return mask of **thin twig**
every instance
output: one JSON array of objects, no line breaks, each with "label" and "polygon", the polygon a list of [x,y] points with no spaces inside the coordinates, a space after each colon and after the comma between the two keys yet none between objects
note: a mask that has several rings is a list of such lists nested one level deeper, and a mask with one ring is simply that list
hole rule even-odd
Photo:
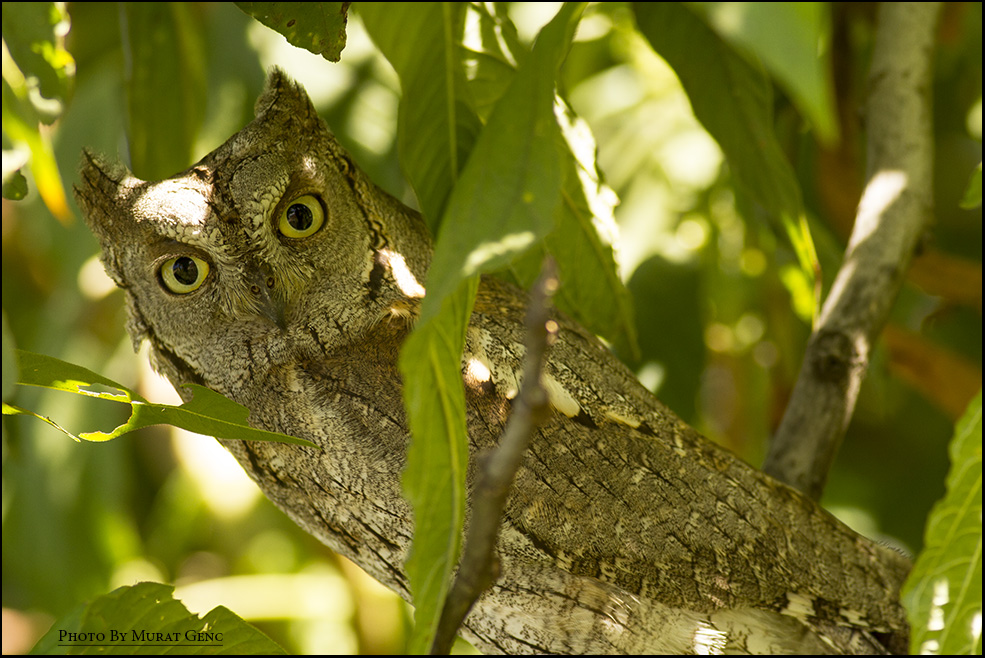
[{"label": "thin twig", "polygon": [[433,655],[448,654],[458,631],[475,601],[496,581],[499,569],[495,548],[502,515],[514,477],[523,459],[532,436],[548,416],[549,408],[547,394],[541,383],[541,376],[552,331],[550,299],[557,287],[556,266],[549,257],[545,262],[540,277],[532,290],[525,324],[527,333],[521,392],[514,401],[511,415],[496,449],[480,456],[479,469],[476,485],[472,493],[472,506],[469,525],[458,572],[446,599],[431,650]]},{"label": "thin twig", "polygon": [[881,332],[897,296],[915,248],[932,216],[933,145],[930,102],[933,45],[940,3],[895,2],[880,5],[869,83],[870,87],[867,108],[867,182],[846,253],[809,343],[795,388],[762,470],[818,500],[853,411],[859,389],[864,377],[873,344]]}]

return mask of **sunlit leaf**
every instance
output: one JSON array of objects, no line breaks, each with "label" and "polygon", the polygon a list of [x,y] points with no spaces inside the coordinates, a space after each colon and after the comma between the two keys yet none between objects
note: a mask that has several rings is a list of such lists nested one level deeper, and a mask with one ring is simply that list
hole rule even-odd
[{"label": "sunlit leaf", "polygon": [[[41,118],[30,98],[31,93],[26,80],[15,71],[10,71],[5,68],[2,83],[2,121],[4,134],[17,146],[30,154],[29,166],[40,196],[54,216],[64,223],[71,221],[72,214],[68,207],[64,188],[54,155],[49,132],[40,130]],[[12,172],[10,179],[10,194],[16,194],[17,189],[26,192],[26,181],[19,172]],[[4,196],[9,199],[7,166],[5,162],[4,171]],[[16,150],[4,150],[5,161],[15,154]]]},{"label": "sunlit leaf", "polygon": [[541,33],[531,54],[517,72],[509,87],[494,108],[450,198],[436,243],[422,313],[425,320],[440,307],[441,301],[464,278],[504,267],[547,235],[554,228],[556,210],[561,201],[561,189],[564,175],[559,124],[554,113],[555,81],[559,66],[570,42],[575,23],[572,18],[582,7],[567,4]]},{"label": "sunlit leaf", "polygon": [[[557,306],[595,333],[622,344],[631,352],[637,348],[631,298],[618,273],[613,246],[617,231],[613,210],[618,203],[616,193],[603,182],[596,162],[597,144],[586,122],[576,116],[560,98],[555,99],[555,115],[561,128],[559,150],[563,179],[562,202],[556,206],[553,230],[543,239],[543,249],[537,248],[510,263],[508,276],[522,287],[528,288],[539,275],[545,253],[550,253],[557,265],[561,286],[555,298]],[[515,73],[514,61],[526,59],[528,53],[517,37],[515,28],[501,5],[474,5],[469,9],[476,12],[479,28],[471,31],[480,38],[467,57],[468,83],[481,116],[487,116],[505,92]]]},{"label": "sunlit leaf", "polygon": [[466,74],[475,110],[485,122],[512,79],[518,62],[529,53],[529,48],[521,43],[504,3],[471,3],[468,8],[478,25],[478,29],[472,28],[467,35],[467,41],[463,45]]},{"label": "sunlit leaf", "polygon": [[96,374],[83,367],[65,362],[52,357],[16,349],[15,353],[19,367],[18,384],[48,388],[130,405],[131,415],[128,421],[108,433],[100,431],[75,434],[63,428],[56,422],[35,412],[7,404],[3,406],[3,415],[32,415],[78,440],[105,441],[151,425],[169,424],[200,434],[229,439],[276,441],[318,447],[308,441],[287,435],[257,429],[250,426],[248,409],[207,388],[192,384],[184,386],[194,395],[192,399],[180,406],[151,403],[135,392],[111,380]]},{"label": "sunlit leaf", "polygon": [[64,46],[64,39],[69,27],[69,19],[63,3],[41,2],[4,2],[2,8],[3,40],[30,88],[36,88],[37,94],[33,95],[32,101],[39,115],[45,123],[50,123],[61,114],[70,91],[75,71],[75,62]]},{"label": "sunlit leaf", "polygon": [[594,140],[583,134],[581,140],[590,143],[590,157],[586,160],[575,156],[567,129],[561,148],[561,164],[564,175],[562,202],[555,208],[555,228],[543,239],[543,248],[534,249],[511,262],[508,275],[521,287],[528,288],[539,275],[545,254],[550,254],[557,265],[560,287],[555,297],[556,305],[594,333],[620,344],[628,355],[637,354],[637,335],[631,297],[619,275],[612,242],[617,232],[613,212],[618,199],[613,191],[600,181],[595,161]]},{"label": "sunlit leaf", "polygon": [[911,653],[981,655],[982,575],[982,399],[980,390],[958,423],[949,448],[951,464],[946,481],[947,492],[931,511],[925,531],[925,545],[903,589],[903,598],[911,625]]},{"label": "sunlit leaf", "polygon": [[238,7],[263,24],[284,36],[291,45],[302,48],[333,62],[338,62],[346,43],[346,30],[348,2],[235,2]]},{"label": "sunlit leaf", "polygon": [[219,605],[202,617],[192,613],[179,601],[173,598],[173,586],[157,583],[145,582],[132,586],[121,587],[80,606],[54,624],[32,650],[31,654],[80,655],[132,655],[136,653],[206,655],[282,655],[287,654],[277,643],[225,607]]},{"label": "sunlit leaf", "polygon": [[637,335],[631,296],[619,276],[613,245],[617,232],[614,213],[619,198],[601,179],[595,159],[597,147],[589,129],[583,121],[565,113],[561,122],[563,136],[562,165],[564,176],[562,203],[557,207],[555,228],[545,239],[546,248],[556,261],[561,285],[556,297],[556,303],[594,333],[625,346],[630,354],[638,353]]}]

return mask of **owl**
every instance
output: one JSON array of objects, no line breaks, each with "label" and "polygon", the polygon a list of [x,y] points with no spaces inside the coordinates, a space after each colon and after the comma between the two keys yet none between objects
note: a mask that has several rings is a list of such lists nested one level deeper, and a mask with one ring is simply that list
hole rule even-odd
[{"label": "owl", "polygon": [[[149,341],[152,363],[180,392],[188,382],[207,386],[249,408],[254,426],[308,439],[319,448],[278,443],[221,441],[269,498],[299,525],[409,601],[404,565],[413,533],[412,511],[401,495],[400,479],[409,438],[396,359],[420,305],[433,247],[421,216],[373,185],[336,141],[301,87],[276,68],[270,73],[252,122],[195,165],[164,181],[139,181],[124,168],[85,153],[76,198],[101,246],[105,270],[124,291],[134,346]],[[559,312],[557,337],[542,375],[551,405],[550,417],[533,439],[506,505],[498,545],[499,579],[475,604],[461,633],[481,651],[513,653],[786,653],[877,652],[904,647],[908,628],[897,594],[909,567],[906,558],[851,531],[812,502],[706,440],[663,407],[593,335]],[[467,334],[462,370],[472,453],[494,446],[508,418],[522,362],[524,293],[490,277],[480,285]]]}]

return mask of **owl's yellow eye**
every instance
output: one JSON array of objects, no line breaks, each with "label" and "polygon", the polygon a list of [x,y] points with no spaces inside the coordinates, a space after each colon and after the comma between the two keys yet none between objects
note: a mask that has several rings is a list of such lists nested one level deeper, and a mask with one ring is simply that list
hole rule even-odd
[{"label": "owl's yellow eye", "polygon": [[306,195],[293,201],[281,215],[279,222],[279,230],[286,237],[295,239],[306,238],[318,231],[324,222],[324,212],[320,203],[314,196]]},{"label": "owl's yellow eye", "polygon": [[208,263],[202,259],[194,256],[186,255],[168,259],[161,265],[160,276],[165,286],[172,292],[178,294],[186,294],[194,291],[200,287],[207,277],[210,269]]}]

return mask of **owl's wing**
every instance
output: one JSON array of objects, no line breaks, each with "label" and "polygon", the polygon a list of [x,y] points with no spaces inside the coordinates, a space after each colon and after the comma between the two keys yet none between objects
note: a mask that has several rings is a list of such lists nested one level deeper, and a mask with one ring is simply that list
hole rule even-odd
[{"label": "owl's wing", "polygon": [[[559,337],[550,352],[543,379],[554,409],[550,419],[534,438],[515,483],[506,511],[510,539],[501,541],[501,550],[526,556],[539,555],[569,574],[591,578],[617,587],[620,591],[670,608],[708,615],[730,610],[749,608],[791,617],[806,625],[841,626],[904,633],[907,627],[897,594],[910,565],[904,557],[856,534],[818,506],[697,434],[658,402],[608,350],[577,324],[561,316]],[[481,449],[495,442],[505,420],[522,364],[522,292],[489,279],[480,289],[468,342],[465,367],[472,441]],[[469,383],[469,359],[478,360],[489,373],[486,381]],[[856,642],[848,635],[838,642]],[[507,316],[517,320],[507,327]]]}]

